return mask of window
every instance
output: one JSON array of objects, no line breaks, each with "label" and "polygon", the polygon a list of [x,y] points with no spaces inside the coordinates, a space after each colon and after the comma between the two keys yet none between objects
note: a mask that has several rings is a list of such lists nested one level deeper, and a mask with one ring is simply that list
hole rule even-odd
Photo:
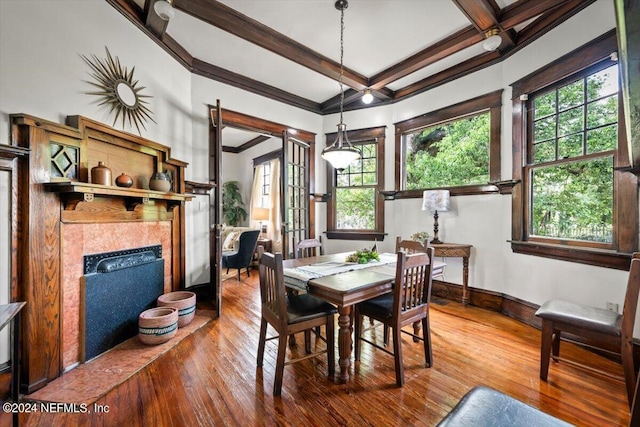
[{"label": "window", "polygon": [[[362,157],[340,172],[334,169],[328,165],[328,179],[327,188],[331,189],[331,196],[328,202],[327,237],[334,238],[360,240],[382,240],[384,236],[384,200],[379,191],[383,189],[384,165],[384,141],[385,127],[348,131],[348,137],[354,147],[358,148],[362,152]],[[327,142],[335,139],[336,134],[326,134]]]},{"label": "window", "polygon": [[531,189],[529,212],[530,222],[528,226],[531,235],[545,238],[578,240],[602,243],[608,248],[613,241],[613,163],[618,137],[618,65],[612,65],[602,70],[590,72],[576,79],[529,97],[528,109],[530,116],[528,129],[531,135],[525,174],[530,177]]},{"label": "window", "polygon": [[448,187],[453,194],[471,194],[487,191],[488,182],[496,182],[500,180],[500,136],[501,90],[395,124],[396,128],[396,164],[401,165],[396,172],[396,187],[401,192],[395,197],[421,197],[423,189]]},{"label": "window", "polygon": [[609,33],[542,69],[513,84],[514,144],[513,158],[514,180],[522,180],[514,189],[513,197],[512,249],[516,252],[623,269],[628,266],[628,254],[637,248],[638,201],[635,176],[622,171],[628,163],[624,133],[619,131],[620,100],[618,96],[619,79],[617,63],[610,59],[610,55],[617,47],[614,33]]},{"label": "window", "polygon": [[266,162],[262,163],[261,194],[262,198],[262,202],[261,206],[270,206],[271,178],[271,160]]}]

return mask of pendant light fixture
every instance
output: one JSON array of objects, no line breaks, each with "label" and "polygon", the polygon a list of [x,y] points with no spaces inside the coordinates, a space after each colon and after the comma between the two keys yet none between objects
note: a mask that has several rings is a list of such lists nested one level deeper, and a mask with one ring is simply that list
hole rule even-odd
[{"label": "pendant light fixture", "polygon": [[172,19],[175,13],[172,4],[173,0],[157,0],[154,4],[153,8],[157,15],[163,20],[168,21]]},{"label": "pendant light fixture", "polygon": [[321,155],[323,159],[330,163],[332,167],[340,171],[344,170],[352,162],[361,158],[361,154],[359,150],[353,147],[349,141],[347,135],[346,126],[343,122],[344,95],[343,82],[344,67],[343,63],[344,43],[344,11],[348,6],[348,0],[337,0],[335,3],[335,8],[341,11],[340,59],[340,73],[339,82],[341,95],[340,100],[340,117],[336,139],[333,144],[324,148]]}]

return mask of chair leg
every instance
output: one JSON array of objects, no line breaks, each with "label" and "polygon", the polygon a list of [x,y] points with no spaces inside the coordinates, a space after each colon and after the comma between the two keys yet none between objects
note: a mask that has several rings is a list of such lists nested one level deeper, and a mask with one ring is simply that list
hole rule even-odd
[{"label": "chair leg", "polygon": [[425,356],[426,365],[431,368],[433,366],[433,362],[432,347],[430,329],[428,313],[427,312],[427,317],[423,318],[421,323],[422,323],[423,340]]},{"label": "chair leg", "polygon": [[276,369],[273,394],[275,396],[280,396],[281,392],[285,360],[287,339],[287,334],[281,333],[278,339],[278,351],[276,365]]},{"label": "chair leg", "polygon": [[384,325],[383,328],[383,342],[384,346],[388,346],[389,342],[389,329],[390,329],[388,325]]},{"label": "chair leg", "polygon": [[328,316],[326,327],[326,343],[327,347],[328,367],[328,374],[331,378],[335,373],[335,335],[334,315]]},{"label": "chair leg", "polygon": [[621,357],[625,380],[629,404],[630,409],[632,406],[635,392],[636,382],[636,372],[634,367],[633,354],[633,346],[630,339],[622,339]]},{"label": "chair leg", "polygon": [[241,270],[239,267],[237,270],[237,280],[239,281],[241,280],[240,273],[241,275]]},{"label": "chair leg", "polygon": [[308,354],[312,353],[311,352],[311,341],[310,343],[311,335],[311,331],[312,330],[308,329],[304,331],[305,348],[305,352]]},{"label": "chair leg", "polygon": [[540,380],[547,381],[549,366],[553,336],[553,324],[550,320],[542,319],[541,342],[540,367]]},{"label": "chair leg", "polygon": [[354,355],[354,360],[360,360],[361,344],[361,340],[360,340],[362,332],[363,326],[363,316],[361,316],[357,307],[352,311],[355,320],[354,337],[354,344],[355,348]]},{"label": "chair leg", "polygon": [[248,265],[246,268],[247,277],[250,277],[250,268]]},{"label": "chair leg", "polygon": [[421,340],[417,337],[418,336],[419,336],[420,328],[420,321],[417,321],[413,323],[414,336],[415,335],[417,335],[416,337],[413,337],[413,341],[415,342],[419,342]]},{"label": "chair leg", "polygon": [[261,322],[259,342],[257,357],[257,366],[262,368],[263,362],[264,352],[266,339],[267,323],[266,319],[262,319]]},{"label": "chair leg", "polygon": [[393,327],[393,336],[394,356],[395,362],[396,384],[400,387],[402,387],[404,383],[404,369],[402,359],[401,331],[400,325],[396,325],[396,327]]},{"label": "chair leg", "polygon": [[555,358],[559,357],[560,346],[561,336],[561,331],[559,330],[555,330],[553,331],[552,340],[551,353]]}]

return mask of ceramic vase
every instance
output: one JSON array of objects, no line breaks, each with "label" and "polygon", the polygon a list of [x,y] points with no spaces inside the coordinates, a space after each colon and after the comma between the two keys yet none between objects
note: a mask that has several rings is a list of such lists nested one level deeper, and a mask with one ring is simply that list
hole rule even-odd
[{"label": "ceramic vase", "polygon": [[193,319],[195,315],[196,305],[196,295],[194,292],[186,291],[175,291],[177,292],[172,292],[161,295],[157,300],[158,306],[163,307],[173,307],[178,309],[179,314],[178,327],[182,327],[188,325]]},{"label": "ceramic vase", "polygon": [[164,343],[174,337],[177,332],[178,326],[178,309],[171,307],[159,307],[146,310],[139,315],[139,330],[138,337],[142,343],[151,345]]},{"label": "ceramic vase", "polygon": [[133,184],[133,179],[128,175],[124,173],[120,174],[115,180],[116,185],[120,187],[130,188]]},{"label": "ceramic vase", "polygon": [[149,183],[149,189],[157,191],[168,192],[171,187],[171,182],[169,176],[165,173],[156,173],[151,176]]},{"label": "ceramic vase", "polygon": [[93,167],[91,170],[91,182],[94,184],[107,185],[111,185],[111,170],[107,167],[106,167],[102,161],[99,161],[97,166]]}]

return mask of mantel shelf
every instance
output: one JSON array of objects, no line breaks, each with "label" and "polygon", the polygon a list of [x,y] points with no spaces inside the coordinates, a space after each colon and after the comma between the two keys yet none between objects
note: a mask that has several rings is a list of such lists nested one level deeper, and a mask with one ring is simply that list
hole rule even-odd
[{"label": "mantel shelf", "polygon": [[147,204],[152,200],[163,200],[167,202],[167,209],[171,209],[175,206],[192,199],[192,197],[184,194],[156,191],[147,189],[127,188],[79,182],[64,181],[66,182],[51,182],[45,184],[45,188],[49,191],[64,195],[63,200],[65,210],[73,210],[78,202],[92,202],[95,196],[112,197],[120,197],[125,199],[127,203],[127,210],[133,210],[137,204]]}]

